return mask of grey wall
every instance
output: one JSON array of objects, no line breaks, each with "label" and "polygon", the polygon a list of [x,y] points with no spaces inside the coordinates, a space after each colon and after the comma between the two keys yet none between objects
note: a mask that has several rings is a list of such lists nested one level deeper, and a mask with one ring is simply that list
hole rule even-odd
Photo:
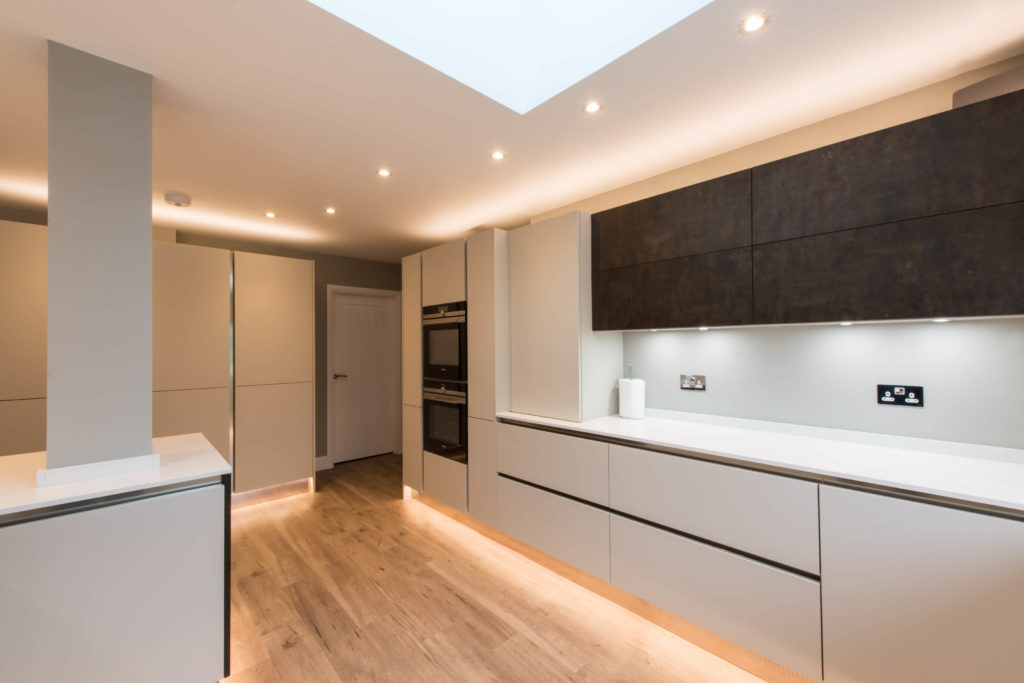
[{"label": "grey wall", "polygon": [[379,289],[401,290],[401,264],[391,264],[298,250],[270,245],[191,233],[185,233],[178,231],[176,242],[232,250],[315,260],[315,366],[316,456],[327,455],[327,384],[324,378],[327,371],[327,303],[326,286],[330,284]]},{"label": "grey wall", "polygon": [[152,76],[50,41],[48,45],[48,204],[47,255],[47,469],[151,454],[152,450],[152,104]]},{"label": "grey wall", "polygon": [[[1000,319],[853,325],[794,326],[629,333],[625,334],[624,360],[632,364],[634,376],[647,380],[647,407],[1018,448],[1024,448],[1024,318]],[[925,386],[925,407],[919,409],[876,405],[876,383],[905,383]],[[679,375],[707,374],[707,392],[680,391]]]}]

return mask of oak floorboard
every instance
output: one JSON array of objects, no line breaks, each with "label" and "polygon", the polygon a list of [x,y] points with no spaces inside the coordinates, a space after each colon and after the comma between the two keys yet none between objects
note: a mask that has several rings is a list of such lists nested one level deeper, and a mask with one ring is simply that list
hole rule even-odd
[{"label": "oak floorboard", "polygon": [[332,683],[338,681],[530,681],[640,681],[746,682],[762,680],[690,643],[422,503],[401,500],[401,456],[389,455],[341,464],[318,476],[318,492],[235,509],[232,513],[232,674],[226,683]]}]

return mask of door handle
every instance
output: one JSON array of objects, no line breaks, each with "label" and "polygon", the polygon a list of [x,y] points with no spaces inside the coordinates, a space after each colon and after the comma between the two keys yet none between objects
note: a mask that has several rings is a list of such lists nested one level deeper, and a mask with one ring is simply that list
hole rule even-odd
[{"label": "door handle", "polygon": [[334,379],[342,378],[346,378],[349,376],[346,374],[342,374],[334,373],[333,376]]}]

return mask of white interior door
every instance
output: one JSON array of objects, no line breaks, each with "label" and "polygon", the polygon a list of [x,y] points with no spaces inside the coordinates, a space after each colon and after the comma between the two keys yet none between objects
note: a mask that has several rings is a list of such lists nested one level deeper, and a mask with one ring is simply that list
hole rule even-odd
[{"label": "white interior door", "polygon": [[400,358],[398,303],[395,297],[357,294],[333,291],[330,298],[331,347],[329,353],[330,431],[331,457],[334,463],[395,451],[395,435],[398,424],[396,415],[400,410],[400,375],[397,368]]}]

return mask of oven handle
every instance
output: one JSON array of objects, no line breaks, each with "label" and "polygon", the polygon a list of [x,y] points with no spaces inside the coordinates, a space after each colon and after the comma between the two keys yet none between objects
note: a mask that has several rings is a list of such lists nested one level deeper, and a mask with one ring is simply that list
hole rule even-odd
[{"label": "oven handle", "polygon": [[465,323],[466,319],[464,315],[460,316],[456,316],[443,318],[423,319],[423,326],[457,323]]},{"label": "oven handle", "polygon": [[460,405],[465,405],[467,401],[465,397],[447,396],[446,395],[430,394],[424,393],[424,400],[434,401],[451,404]]}]

